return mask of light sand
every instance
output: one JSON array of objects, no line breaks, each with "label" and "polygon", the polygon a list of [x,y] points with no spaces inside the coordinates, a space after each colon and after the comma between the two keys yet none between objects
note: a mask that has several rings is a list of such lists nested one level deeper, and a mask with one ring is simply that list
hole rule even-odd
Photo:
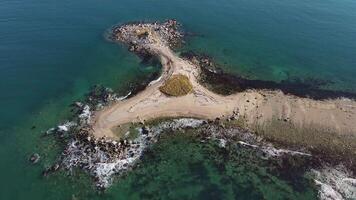
[{"label": "light sand", "polygon": [[[116,127],[123,124],[131,122],[141,122],[160,117],[194,117],[206,119],[224,118],[232,115],[234,111],[238,111],[241,116],[245,116],[248,124],[261,123],[268,121],[275,117],[297,124],[317,124],[329,128],[337,130],[341,133],[356,133],[356,102],[346,99],[319,101],[287,95],[279,91],[255,91],[253,90],[239,93],[228,96],[221,96],[210,91],[198,83],[199,67],[194,65],[188,61],[178,57],[167,47],[158,42],[153,44],[148,44],[146,48],[160,59],[163,67],[162,72],[162,77],[148,86],[145,90],[133,97],[125,100],[120,101],[95,113],[92,123],[93,133],[96,137],[100,137],[104,136],[112,138],[116,137],[112,130]],[[170,97],[166,96],[159,91],[159,87],[173,74],[182,74],[188,76],[193,86],[193,93],[180,97]]]}]

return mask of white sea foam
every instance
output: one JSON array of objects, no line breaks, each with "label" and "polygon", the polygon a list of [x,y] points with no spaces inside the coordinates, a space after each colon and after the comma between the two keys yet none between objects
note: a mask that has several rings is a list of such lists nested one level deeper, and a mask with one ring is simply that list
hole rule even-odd
[{"label": "white sea foam", "polygon": [[[110,153],[97,147],[93,148],[88,144],[81,142],[77,140],[73,140],[67,147],[66,152],[68,152],[63,159],[62,162],[67,169],[71,169],[74,167],[81,167],[86,170],[96,178],[96,182],[97,186],[105,188],[111,185],[113,174],[119,174],[119,175],[134,166],[141,156],[143,151],[150,141],[147,139],[147,135],[142,134],[142,131],[140,131],[139,136],[134,140],[130,144],[127,148],[123,148],[120,153],[113,157]],[[115,141],[109,141],[105,141],[114,145],[119,144]],[[148,135],[152,137],[154,135]]]},{"label": "white sea foam", "polygon": [[[196,128],[204,124],[204,120],[189,118],[181,118],[159,123],[157,126],[144,128],[148,131],[143,132],[143,128],[136,128],[139,132],[137,138],[129,142],[124,146],[116,141],[106,140],[106,144],[114,145],[115,147],[104,150],[97,146],[92,146],[92,144],[73,139],[67,147],[62,162],[67,169],[71,169],[74,167],[81,167],[95,177],[97,187],[106,188],[110,186],[114,175],[121,175],[134,167],[140,159],[145,149],[150,145],[156,142],[159,135],[166,130],[173,130],[168,133],[171,133],[182,128]],[[323,200],[355,199],[356,191],[355,192],[356,183],[356,179],[351,178],[347,172],[337,170],[326,169],[322,171],[313,171],[315,178],[315,182],[320,188],[319,193],[319,197]],[[250,148],[257,149],[267,154],[267,158],[272,157],[276,157],[287,154],[292,155],[312,156],[309,154],[301,152],[275,148],[271,145],[258,142],[257,145],[252,142],[255,140],[246,140],[252,143],[248,143],[240,140],[237,144]],[[229,141],[229,137],[239,134],[249,135],[249,133],[244,133],[237,130],[224,130],[227,132],[222,134],[215,126],[207,126],[208,133],[207,138],[216,139],[221,147],[225,147]],[[116,153],[111,153],[116,149],[120,150]],[[91,139],[86,140],[91,141]]]},{"label": "white sea foam", "polygon": [[89,105],[85,105],[83,108],[82,112],[81,113],[78,117],[79,117],[81,123],[84,123],[89,124],[90,122],[91,117],[91,113]]},{"label": "white sea foam", "polygon": [[150,86],[158,82],[162,79],[162,76],[161,76],[157,79],[152,81],[147,85]]},{"label": "white sea foam", "polygon": [[224,148],[226,147],[227,141],[224,139],[219,139],[219,147]]},{"label": "white sea foam", "polygon": [[327,167],[319,171],[313,169],[312,171],[315,177],[315,182],[318,187],[319,185],[319,190],[318,195],[321,200],[335,200],[352,199],[356,199],[356,179],[351,177],[351,173],[346,170],[343,166],[339,166],[334,168]]},{"label": "white sea foam", "polygon": [[172,121],[167,122],[163,122],[158,125],[158,128],[165,129],[173,129],[173,130],[181,128],[188,128],[188,127],[192,128],[196,128],[200,126],[204,123],[204,120],[202,120],[191,118],[181,118],[177,119],[173,119]]},{"label": "white sea foam", "polygon": [[127,95],[119,97],[116,97],[117,102],[118,101],[121,101],[128,98],[131,94],[133,92],[130,91]]},{"label": "white sea foam", "polygon": [[[74,167],[81,167],[86,170],[96,178],[96,183],[98,187],[108,188],[112,182],[112,178],[114,174],[120,175],[134,166],[139,160],[147,146],[155,142],[158,135],[162,133],[163,130],[167,129],[171,129],[175,130],[179,128],[196,127],[202,124],[204,120],[199,120],[187,118],[175,119],[169,122],[163,122],[149,130],[147,134],[144,134],[142,128],[138,128],[139,133],[137,138],[131,141],[127,147],[120,148],[120,152],[114,157],[108,152],[97,147],[93,149],[90,145],[74,139],[67,147],[66,152],[67,152],[62,161],[62,162],[67,169],[71,169]],[[115,145],[119,144],[115,141],[106,140],[106,142]]]},{"label": "white sea foam", "polygon": [[238,144],[249,147],[253,148],[258,149],[263,152],[268,156],[266,157],[278,157],[285,154],[294,155],[311,156],[313,155],[307,153],[296,151],[289,150],[285,149],[278,149],[272,146],[271,144],[259,145],[248,144],[248,143],[242,141],[238,141]]},{"label": "white sea foam", "polygon": [[[70,129],[72,127],[78,125],[74,122],[67,122],[63,124],[57,126],[57,131],[62,132],[68,132]],[[53,128],[52,130],[54,130]]]}]

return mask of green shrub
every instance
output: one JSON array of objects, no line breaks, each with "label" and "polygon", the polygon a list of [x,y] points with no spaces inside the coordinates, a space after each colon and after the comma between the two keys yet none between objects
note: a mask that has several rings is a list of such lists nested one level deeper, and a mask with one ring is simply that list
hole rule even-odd
[{"label": "green shrub", "polygon": [[183,96],[188,94],[192,91],[193,87],[187,76],[179,74],[180,75],[174,75],[168,80],[167,80],[165,84],[159,88],[161,92],[167,95],[172,96]]}]

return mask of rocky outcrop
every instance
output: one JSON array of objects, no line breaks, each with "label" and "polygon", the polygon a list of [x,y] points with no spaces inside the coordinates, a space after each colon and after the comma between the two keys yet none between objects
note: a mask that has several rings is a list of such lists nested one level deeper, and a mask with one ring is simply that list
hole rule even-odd
[{"label": "rocky outcrop", "polygon": [[160,43],[163,45],[168,46],[172,48],[177,47],[182,43],[183,35],[179,28],[180,26],[176,20],[172,19],[166,21],[162,23],[158,22],[146,23],[148,22],[136,22],[123,24],[113,28],[112,35],[112,39],[115,41],[119,41],[124,43],[128,46],[128,50],[134,52],[144,58],[150,55],[147,46],[151,44]]}]

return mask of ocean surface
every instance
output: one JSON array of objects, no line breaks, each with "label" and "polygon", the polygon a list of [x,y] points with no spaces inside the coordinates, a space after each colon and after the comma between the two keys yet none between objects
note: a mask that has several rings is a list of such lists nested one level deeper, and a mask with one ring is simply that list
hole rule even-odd
[{"label": "ocean surface", "polygon": [[[356,0],[271,0],[267,1],[253,0],[190,1],[186,0],[108,0],[104,1],[92,0],[62,1],[44,0],[0,0],[0,159],[0,199],[136,199],[149,198],[182,199],[193,198],[208,199],[207,194],[213,199],[316,199],[316,190],[306,179],[297,185],[292,181],[269,172],[265,164],[253,161],[241,152],[221,164],[221,153],[212,145],[203,145],[187,136],[164,139],[152,148],[154,155],[150,154],[143,161],[138,168],[117,180],[106,193],[98,193],[87,175],[78,171],[72,176],[62,172],[43,178],[40,172],[58,158],[63,146],[51,138],[43,137],[43,131],[70,117],[70,105],[73,101],[82,99],[92,85],[101,84],[124,94],[129,84],[139,81],[158,70],[156,66],[143,66],[137,57],[128,52],[125,47],[105,40],[105,33],[115,24],[139,20],[162,20],[174,18],[182,23],[184,30],[192,33],[183,49],[206,53],[214,57],[226,71],[253,79],[280,81],[292,79],[311,80],[323,80],[329,84],[321,86],[326,89],[356,92]],[[27,158],[34,152],[41,153],[41,162],[37,165],[30,165]]]}]

